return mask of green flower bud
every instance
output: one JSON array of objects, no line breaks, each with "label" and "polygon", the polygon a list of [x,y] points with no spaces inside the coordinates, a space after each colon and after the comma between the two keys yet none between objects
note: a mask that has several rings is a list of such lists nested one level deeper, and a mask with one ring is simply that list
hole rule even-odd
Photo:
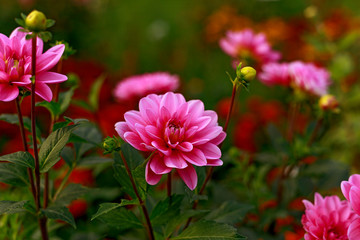
[{"label": "green flower bud", "polygon": [[41,12],[36,10],[34,10],[26,17],[25,22],[25,23],[29,30],[32,31],[36,32],[45,30],[46,28],[46,24],[47,20],[45,15]]},{"label": "green flower bud", "polygon": [[105,138],[105,139],[103,143],[103,147],[105,151],[104,154],[112,153],[112,152],[120,150],[120,143],[115,137],[111,138],[112,137],[109,137]]},{"label": "green flower bud", "polygon": [[256,70],[254,68],[250,67],[246,67],[242,68],[240,72],[241,72],[241,77],[242,79],[247,81],[249,82],[253,80],[255,78],[256,74]]}]

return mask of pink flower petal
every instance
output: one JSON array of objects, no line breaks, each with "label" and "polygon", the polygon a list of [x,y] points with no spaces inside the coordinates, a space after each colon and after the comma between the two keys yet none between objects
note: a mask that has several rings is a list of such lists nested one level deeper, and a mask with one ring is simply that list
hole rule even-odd
[{"label": "pink flower petal", "polygon": [[171,149],[170,149],[164,144],[163,140],[158,140],[160,141],[152,141],[151,144],[153,146],[158,150],[164,154],[164,155],[169,156],[170,156],[172,152]]},{"label": "pink flower petal", "polygon": [[199,146],[198,147],[204,154],[207,159],[219,159],[221,156],[221,150],[214,144],[210,143],[206,143],[206,144]]},{"label": "pink flower petal", "polygon": [[189,152],[193,150],[193,145],[191,143],[187,142],[183,142],[179,144],[178,144],[176,148],[180,150],[181,151],[185,152]]},{"label": "pink flower petal", "polygon": [[172,151],[172,154],[169,156],[164,156],[164,162],[166,166],[170,168],[183,169],[187,167],[188,165],[184,159],[180,154],[175,151]]},{"label": "pink flower petal", "polygon": [[225,132],[221,132],[218,136],[211,140],[210,142],[216,145],[218,145],[224,141],[226,137],[226,133]]},{"label": "pink flower petal", "polygon": [[141,144],[143,143],[140,137],[136,134],[132,132],[125,132],[124,137],[125,140],[135,148],[141,151],[147,151],[147,149],[142,145]]},{"label": "pink flower petal", "polygon": [[59,44],[61,45],[57,45],[51,48],[43,54],[38,57],[36,64],[36,69],[37,73],[40,72],[49,70],[55,66],[57,64],[61,57],[65,49],[65,45],[63,44]]},{"label": "pink flower petal", "polygon": [[35,87],[35,91],[37,95],[38,95],[45,100],[49,102],[52,100],[52,96],[53,96],[52,92],[49,86],[47,86],[47,84],[39,82],[36,82]]},{"label": "pink flower petal", "polygon": [[19,82],[11,82],[14,84],[20,86],[25,86],[31,84],[31,75],[25,75],[21,76],[21,77]]},{"label": "pink flower petal", "polygon": [[0,101],[8,102],[13,100],[19,95],[19,91],[17,86],[11,85],[4,83],[6,84],[0,84]]},{"label": "pink flower petal", "polygon": [[124,137],[125,132],[130,131],[130,129],[127,124],[126,122],[117,122],[115,125],[115,129],[121,138],[125,138]]},{"label": "pink flower petal", "polygon": [[353,221],[350,225],[348,229],[348,234],[349,240],[359,240],[360,238],[360,218],[357,218],[357,219]]},{"label": "pink flower petal", "polygon": [[2,82],[7,83],[8,82],[10,78],[8,74],[2,71],[0,71],[0,84]]},{"label": "pink flower petal", "polygon": [[208,159],[207,162],[207,166],[221,166],[223,165],[223,161],[220,159]]},{"label": "pink flower petal", "polygon": [[181,169],[177,169],[177,171],[179,175],[188,187],[192,190],[194,190],[197,184],[197,175],[195,170],[193,166],[191,165],[190,164],[187,168]]},{"label": "pink flower petal", "polygon": [[356,213],[360,215],[360,188],[356,186],[352,186],[350,190],[349,197],[350,200],[349,200],[353,209]]},{"label": "pink flower petal", "polygon": [[150,163],[150,167],[152,171],[156,174],[166,174],[170,172],[171,172],[172,168],[167,167],[164,163],[163,159],[164,158],[159,155],[160,154],[156,154],[151,158]]},{"label": "pink flower petal", "polygon": [[153,172],[150,167],[150,163],[149,161],[146,165],[145,174],[145,178],[147,183],[151,185],[156,185],[160,180],[162,176],[163,175],[158,175]]},{"label": "pink flower petal", "polygon": [[203,152],[200,150],[196,148],[194,148],[191,152],[183,153],[182,152],[182,157],[188,162],[194,165],[199,166],[203,166],[207,165],[207,161],[205,156]]},{"label": "pink flower petal", "polygon": [[36,79],[38,82],[47,83],[60,83],[66,81],[68,79],[66,75],[61,74],[53,72],[41,72],[36,75]]},{"label": "pink flower petal", "polygon": [[9,45],[9,41],[8,37],[3,34],[0,33],[0,56],[3,56],[5,54],[6,46]]}]

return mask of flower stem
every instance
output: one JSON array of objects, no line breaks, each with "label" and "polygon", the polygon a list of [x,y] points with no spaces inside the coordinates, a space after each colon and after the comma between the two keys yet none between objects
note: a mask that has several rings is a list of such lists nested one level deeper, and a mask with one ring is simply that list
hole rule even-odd
[{"label": "flower stem", "polygon": [[[237,85],[235,84],[233,84],[232,96],[230,105],[227,116],[225,124],[223,130],[226,134],[231,117],[235,99],[237,89]],[[199,191],[199,195],[201,195],[204,191],[207,184],[211,178],[214,168],[212,165],[207,172],[207,174],[203,184],[202,185]],[[187,221],[184,227],[185,230],[189,225],[192,220],[192,217],[190,217]],[[191,208],[195,210],[196,209],[198,204],[198,200],[196,200]],[[219,145],[219,148],[221,149],[223,142]]]},{"label": "flower stem", "polygon": [[71,167],[67,172],[61,183],[54,196],[52,200],[52,202],[56,202],[55,201],[62,190],[67,182],[68,179],[73,169],[73,167]]},{"label": "flower stem", "polygon": [[120,155],[124,164],[126,170],[128,174],[134,191],[136,196],[138,199],[142,209],[143,213],[145,217],[146,222],[146,226],[145,226],[147,230],[149,239],[151,240],[155,240],[153,230],[148,212],[144,202],[141,198],[137,189],[135,181],[132,175],[131,171],[123,154],[121,150],[120,152]]},{"label": "flower stem", "polygon": [[172,187],[172,179],[171,172],[169,172],[167,178],[167,195],[169,199],[169,205],[171,205],[171,201],[172,201],[171,197]]},{"label": "flower stem", "polygon": [[[15,100],[18,117],[19,122],[19,126],[22,140],[23,146],[25,151],[28,152],[28,146],[26,141],[24,124],[21,110],[20,105],[19,97],[18,96]],[[27,170],[30,182],[31,191],[35,201],[36,198],[36,192],[33,174],[31,168],[27,168]]]},{"label": "flower stem", "polygon": [[[36,121],[35,104],[35,100],[36,92],[35,94],[36,84],[36,48],[37,36],[35,35],[32,39],[32,78],[33,76],[31,87],[31,126],[33,145],[35,164],[35,168],[36,190],[36,199],[35,197],[36,208],[39,213],[41,205],[40,200],[40,170],[38,152],[37,144],[36,129],[36,124],[35,119]],[[46,218],[39,218],[39,224],[43,240],[48,240],[48,235],[46,223]]]}]

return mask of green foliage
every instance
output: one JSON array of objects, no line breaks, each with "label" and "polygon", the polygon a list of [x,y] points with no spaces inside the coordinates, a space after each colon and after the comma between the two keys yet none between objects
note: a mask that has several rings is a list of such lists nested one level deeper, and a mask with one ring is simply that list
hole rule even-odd
[{"label": "green foliage", "polygon": [[16,213],[23,212],[25,211],[24,206],[27,202],[30,202],[27,200],[23,201],[0,201],[0,215],[3,214],[12,214]]},{"label": "green foliage", "polygon": [[200,221],[191,225],[180,234],[175,237],[169,239],[174,240],[180,240],[184,239],[201,240],[229,240],[246,239],[246,238],[237,234],[237,230],[233,227],[229,225],[221,223],[218,223],[210,221]]},{"label": "green foliage", "polygon": [[79,198],[89,191],[89,189],[79,184],[70,184],[67,186],[62,190],[53,204],[53,205],[62,206],[66,206],[70,204],[71,202],[72,201]]},{"label": "green foliage", "polygon": [[23,152],[19,151],[14,153],[2,156],[0,156],[0,161],[7,161],[12,163],[17,164],[21,166],[30,168],[34,169],[35,167],[34,159],[32,155],[28,152]]},{"label": "green foliage", "polygon": [[3,182],[12,185],[22,187],[28,186],[29,182],[28,181],[27,168],[16,164],[10,163],[0,163],[0,182]]},{"label": "green foliage", "polygon": [[[19,125],[19,122],[17,114],[1,114],[0,116],[0,120],[7,122],[11,124],[14,124]],[[24,126],[30,133],[31,131],[31,120],[27,117],[23,117]],[[42,140],[41,139],[41,132],[37,125],[36,128],[36,133],[38,141]]]},{"label": "green foliage", "polygon": [[41,212],[47,217],[51,219],[60,220],[64,221],[68,223],[74,228],[76,228],[75,220],[74,219],[68,208],[63,206],[52,206],[45,209],[41,209]]},{"label": "green foliage", "polygon": [[183,201],[184,197],[183,195],[173,195],[170,201],[170,198],[166,198],[165,200],[161,201],[156,205],[151,213],[150,218],[151,221],[154,226],[162,225],[166,223],[172,219],[177,217],[178,215],[179,217],[181,202]]},{"label": "green foliage", "polygon": [[60,154],[63,149],[67,143],[71,133],[78,126],[76,125],[72,125],[67,127],[61,128],[51,133],[41,146],[39,153],[40,167],[40,171],[43,172],[47,172],[56,162],[60,160]]},{"label": "green foliage", "polygon": [[90,106],[94,112],[98,110],[99,106],[99,101],[100,91],[105,79],[106,79],[106,75],[100,75],[95,81],[90,90],[88,101],[88,102]]},{"label": "green foliage", "polygon": [[206,216],[205,219],[210,220],[211,220],[222,223],[234,224],[243,220],[245,216],[248,212],[254,208],[254,206],[249,204],[244,204],[233,201],[227,201],[222,204],[217,208],[215,209]]}]

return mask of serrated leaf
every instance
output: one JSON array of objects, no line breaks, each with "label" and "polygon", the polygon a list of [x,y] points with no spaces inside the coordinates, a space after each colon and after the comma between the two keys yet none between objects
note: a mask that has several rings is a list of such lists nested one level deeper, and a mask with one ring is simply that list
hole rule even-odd
[{"label": "serrated leaf", "polygon": [[60,158],[60,154],[63,149],[67,143],[71,133],[78,126],[76,125],[72,125],[67,127],[59,129],[54,132],[51,133],[48,137],[43,143],[40,149],[39,153],[40,167],[40,171],[43,172],[47,172]]},{"label": "serrated leaf", "polygon": [[28,185],[28,181],[27,168],[11,163],[0,163],[0,182],[3,182],[11,185],[23,187]]},{"label": "serrated leaf", "polygon": [[0,215],[3,214],[12,214],[21,212],[25,211],[24,206],[27,202],[30,202],[27,200],[23,200],[25,201],[0,201]]},{"label": "serrated leaf", "polygon": [[171,205],[170,202],[170,198],[166,198],[165,200],[159,202],[154,208],[150,215],[150,217],[151,221],[154,226],[162,225],[168,222],[172,219],[177,217],[179,215],[181,203],[184,197],[184,195],[173,195],[171,198]]},{"label": "serrated leaf", "polygon": [[59,115],[60,113],[60,104],[58,102],[50,101],[52,102],[43,101],[41,102],[36,103],[36,106],[44,107],[50,112],[52,117],[54,118],[54,117]]},{"label": "serrated leaf", "polygon": [[122,199],[120,205],[120,206],[135,205],[140,205],[139,200],[137,199],[127,200],[129,199]]},{"label": "serrated leaf", "polygon": [[68,223],[76,229],[76,226],[75,221],[72,214],[70,212],[68,208],[66,207],[65,207],[52,206],[45,209],[41,209],[41,212],[48,218],[57,220],[58,219],[64,221]]},{"label": "serrated leaf", "polygon": [[180,240],[185,239],[190,240],[188,239],[195,240],[234,240],[247,239],[237,234],[237,230],[233,227],[229,225],[222,223],[218,223],[210,221],[200,221],[191,225],[180,234],[175,237],[169,239],[174,240]]},{"label": "serrated leaf", "polygon": [[59,206],[66,206],[70,204],[71,202],[72,201],[79,198],[87,192],[88,192],[88,189],[85,187],[79,184],[69,184],[68,186],[61,191],[56,200],[53,204]]},{"label": "serrated leaf", "polygon": [[225,202],[219,207],[218,207],[207,215],[205,219],[223,223],[233,224],[239,222],[244,218],[246,213],[252,209],[254,208],[254,206],[247,204],[243,204],[233,201],[227,201],[229,202]]},{"label": "serrated leaf", "polygon": [[91,87],[88,101],[93,111],[97,111],[98,110],[99,100],[100,91],[104,81],[106,78],[107,77],[103,74],[97,78]]},{"label": "serrated leaf", "polygon": [[34,159],[32,155],[30,153],[26,152],[19,151],[11,154],[3,155],[5,156],[0,156],[0,161],[6,161],[14,163],[24,167],[28,167],[34,169],[35,167]]},{"label": "serrated leaf", "polygon": [[142,228],[143,226],[141,222],[139,220],[132,212],[127,210],[124,208],[119,208],[121,204],[115,203],[102,203],[104,204],[100,204],[100,207],[97,213],[93,216],[91,220],[98,218],[102,221],[107,224],[112,228],[118,229],[119,230],[123,230],[133,228]]}]

